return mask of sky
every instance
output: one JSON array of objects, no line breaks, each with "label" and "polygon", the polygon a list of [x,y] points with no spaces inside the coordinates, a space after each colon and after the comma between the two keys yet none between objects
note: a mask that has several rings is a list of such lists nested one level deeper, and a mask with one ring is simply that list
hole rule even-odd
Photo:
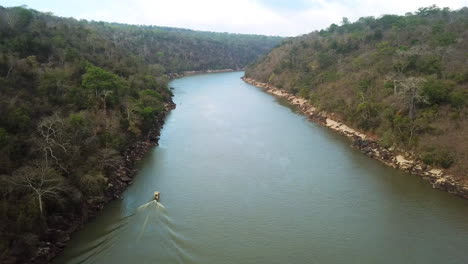
[{"label": "sky", "polygon": [[396,14],[403,15],[408,12],[413,12],[422,7],[426,7],[435,4],[440,7],[448,7],[452,9],[458,9],[468,5],[468,0],[307,0],[78,0],[0,0],[0,6],[13,6],[26,5],[30,8],[46,12],[51,12],[55,15],[80,19],[137,24],[177,27],[208,31],[238,33],[290,36],[295,36],[326,28],[333,23],[339,24],[343,17],[348,17],[352,22],[363,16],[373,16],[378,17],[385,14]]}]

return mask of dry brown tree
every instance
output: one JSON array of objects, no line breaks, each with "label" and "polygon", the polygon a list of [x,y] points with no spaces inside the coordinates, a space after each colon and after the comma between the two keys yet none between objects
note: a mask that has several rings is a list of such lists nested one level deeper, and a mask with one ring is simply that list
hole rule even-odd
[{"label": "dry brown tree", "polygon": [[422,94],[422,87],[426,80],[420,77],[408,77],[401,81],[400,84],[403,89],[402,93],[404,96],[408,106],[409,114],[410,119],[412,120],[415,118],[416,110],[416,104],[421,102],[425,102],[427,100]]},{"label": "dry brown tree", "polygon": [[56,113],[51,116],[45,118],[41,120],[37,128],[38,133],[40,137],[37,144],[44,154],[45,160],[48,164],[51,158],[63,171],[68,173],[68,171],[61,162],[61,158],[63,154],[67,155],[72,144],[68,143],[69,139],[66,135],[65,124],[62,117],[58,116],[60,115]]}]

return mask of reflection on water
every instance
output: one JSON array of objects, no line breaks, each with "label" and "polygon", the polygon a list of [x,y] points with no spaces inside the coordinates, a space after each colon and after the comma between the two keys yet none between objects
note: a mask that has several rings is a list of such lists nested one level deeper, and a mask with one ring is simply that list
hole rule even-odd
[{"label": "reflection on water", "polygon": [[[350,147],[345,138],[312,123],[291,109],[278,104],[275,98],[239,80],[243,73],[222,73],[187,77],[172,82],[177,107],[169,116],[161,134],[160,146],[155,148],[141,161],[140,170],[133,184],[124,194],[124,198],[108,205],[99,216],[74,235],[67,248],[54,263],[195,263],[199,264],[282,263],[468,263],[468,201],[432,189],[430,185],[418,178],[385,166]],[[148,202],[156,189],[162,192],[162,204],[155,201]]]}]

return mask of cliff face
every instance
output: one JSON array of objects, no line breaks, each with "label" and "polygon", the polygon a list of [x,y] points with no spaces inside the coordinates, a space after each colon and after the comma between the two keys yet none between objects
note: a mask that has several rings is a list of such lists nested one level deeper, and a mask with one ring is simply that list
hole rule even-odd
[{"label": "cliff face", "polygon": [[354,23],[344,22],[342,26],[331,25],[328,29],[291,39],[274,49],[266,56],[247,68],[246,77],[275,87],[290,94],[306,100],[319,110],[334,114],[334,119],[374,137],[381,146],[414,154],[414,159],[431,169],[443,169],[457,181],[468,182],[468,82],[468,7],[455,11],[433,7],[419,9],[416,13],[403,16],[387,15],[377,19],[371,17],[361,18]]}]

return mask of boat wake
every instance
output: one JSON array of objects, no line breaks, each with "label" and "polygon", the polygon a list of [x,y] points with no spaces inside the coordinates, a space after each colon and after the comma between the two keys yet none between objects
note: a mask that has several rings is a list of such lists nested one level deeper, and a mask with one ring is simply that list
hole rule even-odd
[{"label": "boat wake", "polygon": [[[193,262],[193,255],[188,251],[192,248],[191,241],[178,232],[176,226],[169,216],[165,206],[160,202],[153,200],[137,208],[134,213],[119,220],[108,227],[105,231],[97,230],[100,234],[99,237],[84,247],[78,249],[72,254],[76,257],[66,262],[71,264],[80,263],[103,263],[104,259],[107,261],[112,258],[113,263],[129,263],[136,260],[130,260],[128,255],[136,256],[140,256],[148,263],[157,262],[176,262],[189,263]],[[130,250],[133,254],[127,254]],[[152,256],[150,258],[148,262],[148,256]]]}]

